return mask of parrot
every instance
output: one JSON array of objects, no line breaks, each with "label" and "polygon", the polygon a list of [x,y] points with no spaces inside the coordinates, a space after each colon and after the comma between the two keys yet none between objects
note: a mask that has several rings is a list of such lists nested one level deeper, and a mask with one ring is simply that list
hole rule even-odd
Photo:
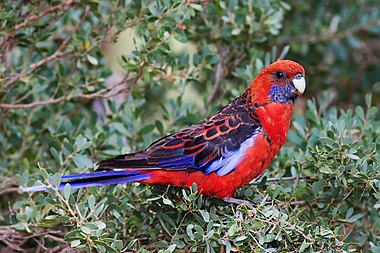
[{"label": "parrot", "polygon": [[[243,94],[230,102],[213,115],[176,133],[170,134],[157,140],[145,149],[134,153],[124,154],[98,162],[98,168],[95,172],[79,174],[63,175],[59,186],[55,186],[61,191],[67,183],[73,188],[91,187],[135,182],[151,185],[170,185],[178,187],[189,188],[195,183],[200,194],[221,199],[229,203],[241,204],[245,201],[233,197],[235,190],[247,184],[253,179],[259,176],[268,166],[285,142],[290,123],[292,109],[296,98],[304,93],[306,85],[304,68],[300,64],[290,60],[278,60],[262,69],[248,86]],[[26,190],[32,192],[46,190],[46,186],[41,185],[30,187]]]}]

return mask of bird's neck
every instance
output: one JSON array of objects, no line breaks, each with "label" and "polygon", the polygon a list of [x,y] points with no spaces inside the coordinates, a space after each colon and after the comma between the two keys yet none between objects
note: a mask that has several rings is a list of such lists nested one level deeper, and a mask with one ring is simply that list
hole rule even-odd
[{"label": "bird's neck", "polygon": [[273,103],[266,104],[265,106],[259,106],[256,111],[256,114],[258,117],[263,129],[267,135],[272,144],[280,145],[281,147],[285,143],[286,139],[287,132],[290,124],[290,119],[293,103],[290,102],[285,104]]}]

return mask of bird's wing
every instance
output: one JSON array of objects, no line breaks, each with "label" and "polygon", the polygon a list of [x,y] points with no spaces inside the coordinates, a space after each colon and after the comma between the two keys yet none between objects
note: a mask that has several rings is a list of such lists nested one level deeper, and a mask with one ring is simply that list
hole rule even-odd
[{"label": "bird's wing", "polygon": [[152,169],[175,170],[202,171],[207,174],[214,171],[220,176],[228,174],[234,170],[238,162],[243,155],[247,147],[253,144],[255,136],[262,130],[254,110],[247,107],[244,98],[239,97],[223,108],[216,114],[198,123],[177,133],[162,138],[151,144],[146,150],[132,154],[122,155],[99,163],[100,168],[110,169],[111,168],[138,169],[147,170]]}]

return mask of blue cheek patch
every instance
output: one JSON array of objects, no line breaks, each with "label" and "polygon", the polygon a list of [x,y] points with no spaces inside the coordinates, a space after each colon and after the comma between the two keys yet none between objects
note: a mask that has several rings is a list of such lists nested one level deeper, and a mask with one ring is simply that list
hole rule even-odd
[{"label": "blue cheek patch", "polygon": [[281,86],[276,85],[272,86],[272,87],[269,92],[269,97],[272,102],[276,102],[284,104],[284,103],[288,103],[290,101],[294,101],[295,97],[292,91],[293,90],[291,86],[293,85],[292,82],[288,83],[288,84]]}]

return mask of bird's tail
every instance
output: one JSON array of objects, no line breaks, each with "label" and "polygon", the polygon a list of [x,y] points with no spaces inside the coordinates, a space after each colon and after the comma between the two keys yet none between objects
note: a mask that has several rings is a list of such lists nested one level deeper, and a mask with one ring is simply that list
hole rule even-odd
[{"label": "bird's tail", "polygon": [[[136,182],[148,179],[151,177],[147,174],[143,174],[139,171],[123,170],[112,170],[110,171],[101,171],[90,173],[79,174],[65,175],[61,177],[61,182],[59,186],[53,186],[58,188],[58,190],[62,190],[67,183],[70,184],[71,188],[79,188],[97,186],[102,186],[112,184],[119,184],[132,182]],[[39,186],[35,186],[26,188],[22,191],[28,192],[32,192],[43,191],[47,190],[47,186],[41,185]]]}]

